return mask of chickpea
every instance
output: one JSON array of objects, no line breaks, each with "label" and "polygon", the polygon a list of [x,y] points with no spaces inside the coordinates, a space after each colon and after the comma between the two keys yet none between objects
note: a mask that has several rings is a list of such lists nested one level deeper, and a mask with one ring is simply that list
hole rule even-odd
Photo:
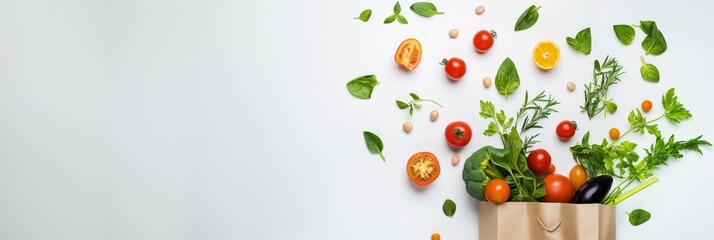
[{"label": "chickpea", "polygon": [[430,112],[430,119],[431,121],[435,121],[437,120],[439,116],[439,112],[436,110],[434,110]]},{"label": "chickpea", "polygon": [[460,160],[460,156],[458,154],[454,154],[452,157],[452,165],[454,165],[455,166],[459,164]]},{"label": "chickpea", "polygon": [[575,83],[571,82],[568,82],[566,86],[568,90],[568,91],[573,92],[576,88],[576,87]]},{"label": "chickpea", "polygon": [[492,81],[490,77],[484,77],[483,80],[483,84],[485,88],[490,88],[492,85]]},{"label": "chickpea", "polygon": [[449,31],[449,36],[452,38],[456,38],[459,34],[459,33],[458,29],[454,28]]},{"label": "chickpea", "polygon": [[475,12],[478,15],[480,15],[484,13],[485,9],[486,8],[482,5],[478,5],[480,6],[476,7]]},{"label": "chickpea", "polygon": [[412,123],[408,122],[405,122],[403,125],[403,131],[407,133],[409,133],[413,130],[413,126]]}]

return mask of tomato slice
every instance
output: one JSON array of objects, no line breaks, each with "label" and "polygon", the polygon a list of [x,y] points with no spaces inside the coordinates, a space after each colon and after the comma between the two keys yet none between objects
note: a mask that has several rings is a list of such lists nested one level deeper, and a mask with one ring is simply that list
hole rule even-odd
[{"label": "tomato slice", "polygon": [[394,59],[397,64],[409,70],[413,70],[419,65],[422,53],[422,47],[419,41],[413,38],[410,38],[403,41],[399,46],[395,54]]},{"label": "tomato slice", "polygon": [[409,177],[413,183],[420,186],[424,186],[428,185],[432,182],[437,179],[440,174],[440,166],[438,160],[435,155],[429,152],[420,152],[411,156],[407,163],[406,170]]}]

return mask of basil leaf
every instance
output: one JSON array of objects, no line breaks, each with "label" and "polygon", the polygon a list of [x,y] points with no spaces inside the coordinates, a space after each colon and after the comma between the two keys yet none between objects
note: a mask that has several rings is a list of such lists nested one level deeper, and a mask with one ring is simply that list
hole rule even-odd
[{"label": "basil leaf", "polygon": [[585,53],[583,54],[589,55],[591,51],[591,42],[592,44],[591,35],[591,31],[589,27],[578,32],[575,38],[569,37],[566,38],[567,43],[574,49],[578,52]]},{"label": "basil leaf", "polygon": [[649,82],[658,83],[660,79],[660,76],[659,71],[655,65],[645,62],[643,57],[641,57],[641,59],[642,65],[640,69],[641,75],[644,80]]},{"label": "basil leaf", "polygon": [[375,154],[379,154],[379,155],[384,162],[386,160],[385,159],[382,153],[383,149],[383,143],[379,137],[375,134],[368,131],[364,131],[363,134],[365,141],[365,142],[370,153]]},{"label": "basil leaf", "polygon": [[445,215],[449,217],[451,217],[455,214],[456,208],[456,206],[454,202],[450,199],[446,199],[442,206],[442,209]]},{"label": "basil leaf", "polygon": [[[644,50],[646,55],[652,54],[653,55],[660,55],[665,52],[667,48],[667,44],[665,39],[660,30],[657,28],[656,23],[652,22],[651,26],[649,28],[649,33],[647,37],[642,41],[641,45]],[[644,32],[646,28],[642,28]]]},{"label": "basil leaf", "polygon": [[516,32],[517,31],[525,30],[531,27],[537,22],[539,15],[537,11],[541,8],[540,6],[536,7],[535,5],[532,5],[524,11],[519,18],[516,23],[514,28]]},{"label": "basil leaf", "polygon": [[641,209],[636,209],[631,212],[632,213],[627,213],[629,218],[629,222],[634,226],[638,226],[646,222],[651,218],[651,214],[645,210]]},{"label": "basil leaf", "polygon": [[394,14],[395,15],[391,15],[384,20],[384,24],[388,24],[394,22],[396,19],[398,15]]},{"label": "basil leaf", "polygon": [[354,18],[354,19],[358,19],[364,22],[366,22],[370,19],[372,12],[372,10],[371,9],[367,9],[363,11],[362,11],[359,17]]},{"label": "basil leaf", "polygon": [[420,99],[418,95],[414,93],[410,93],[410,95],[413,99],[414,100],[419,100]]},{"label": "basil leaf", "polygon": [[402,24],[408,24],[408,22],[405,17],[401,15],[397,15],[397,21],[401,23]]},{"label": "basil leaf", "polygon": [[411,5],[410,8],[413,12],[421,16],[426,17],[430,17],[437,14],[444,14],[443,12],[439,12],[434,4],[429,2],[418,2]]},{"label": "basil leaf", "polygon": [[397,103],[398,108],[402,110],[407,108],[408,107],[410,106],[406,103],[402,101],[398,100],[396,100],[396,105]]},{"label": "basil leaf", "polygon": [[640,21],[640,26],[639,26],[642,31],[647,35],[651,35],[652,28],[655,23],[654,21]]},{"label": "basil leaf", "polygon": [[495,84],[497,89],[499,93],[503,95],[507,98],[509,94],[513,93],[520,85],[520,79],[515,65],[510,58],[506,58],[502,63],[499,68],[497,74],[495,78]]},{"label": "basil leaf", "polygon": [[615,25],[614,24],[613,29],[617,37],[620,42],[626,45],[630,45],[633,41],[635,37],[635,31],[633,27],[629,25],[626,25],[622,24],[620,25]]},{"label": "basil leaf", "polygon": [[397,1],[394,6],[393,9],[393,13],[396,15],[400,14],[401,10],[401,7],[399,2]]},{"label": "basil leaf", "polygon": [[350,93],[354,96],[360,99],[370,99],[374,87],[380,83],[377,80],[375,75],[365,75],[356,78],[347,83],[346,85]]}]

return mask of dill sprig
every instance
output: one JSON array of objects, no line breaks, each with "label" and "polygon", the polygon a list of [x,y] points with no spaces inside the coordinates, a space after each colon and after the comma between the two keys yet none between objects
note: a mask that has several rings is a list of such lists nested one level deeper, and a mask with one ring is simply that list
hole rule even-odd
[{"label": "dill sprig", "polygon": [[585,104],[581,108],[581,112],[587,112],[589,118],[591,119],[596,115],[606,110],[605,115],[608,113],[614,113],[617,109],[617,105],[614,103],[612,98],[608,98],[608,92],[610,87],[620,81],[620,76],[625,73],[622,65],[619,65],[616,59],[607,56],[601,65],[599,61],[595,59],[593,74],[593,82],[586,85],[584,94],[585,98]]}]

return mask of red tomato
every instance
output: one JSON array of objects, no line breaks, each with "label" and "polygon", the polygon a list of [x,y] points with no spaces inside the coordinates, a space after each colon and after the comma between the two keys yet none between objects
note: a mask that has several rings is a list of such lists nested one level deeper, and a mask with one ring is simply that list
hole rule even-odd
[{"label": "red tomato", "polygon": [[448,60],[444,59],[442,62],[442,65],[445,65],[445,71],[448,78],[454,81],[456,81],[460,79],[465,75],[466,71],[466,65],[464,61],[462,59],[454,57]]},{"label": "red tomato", "polygon": [[565,140],[569,139],[573,136],[574,136],[575,132],[577,129],[577,125],[575,121],[572,121],[564,120],[557,125],[556,129],[556,133],[558,137]]},{"label": "red tomato", "polygon": [[569,203],[574,193],[575,189],[572,182],[566,177],[562,175],[558,174],[551,174],[544,177],[545,186],[545,190],[546,194],[544,200],[546,202],[552,202]]},{"label": "red tomato", "polygon": [[470,142],[472,135],[472,131],[469,125],[462,121],[451,122],[446,128],[445,131],[445,136],[447,143],[451,146],[456,148],[460,148],[466,146]]},{"label": "red tomato", "polygon": [[588,179],[587,173],[583,166],[581,165],[576,165],[570,170],[569,175],[569,177],[574,186],[576,190],[580,188]]},{"label": "red tomato", "polygon": [[551,164],[551,157],[547,151],[543,149],[539,149],[532,151],[528,156],[527,163],[529,169],[537,175],[543,175],[547,173],[549,168]]},{"label": "red tomato", "polygon": [[440,174],[440,165],[435,155],[430,152],[419,152],[410,157],[407,163],[406,169],[408,176],[414,184],[421,186],[426,186],[438,178]]},{"label": "red tomato", "polygon": [[473,45],[475,48],[477,52],[484,53],[486,52],[493,46],[494,42],[494,38],[496,35],[495,31],[490,32],[486,30],[481,30],[474,35],[473,41]]},{"label": "red tomato", "polygon": [[484,192],[485,196],[488,201],[496,204],[500,204],[506,202],[510,196],[510,187],[507,182],[501,179],[493,179],[488,182],[485,188]]}]

